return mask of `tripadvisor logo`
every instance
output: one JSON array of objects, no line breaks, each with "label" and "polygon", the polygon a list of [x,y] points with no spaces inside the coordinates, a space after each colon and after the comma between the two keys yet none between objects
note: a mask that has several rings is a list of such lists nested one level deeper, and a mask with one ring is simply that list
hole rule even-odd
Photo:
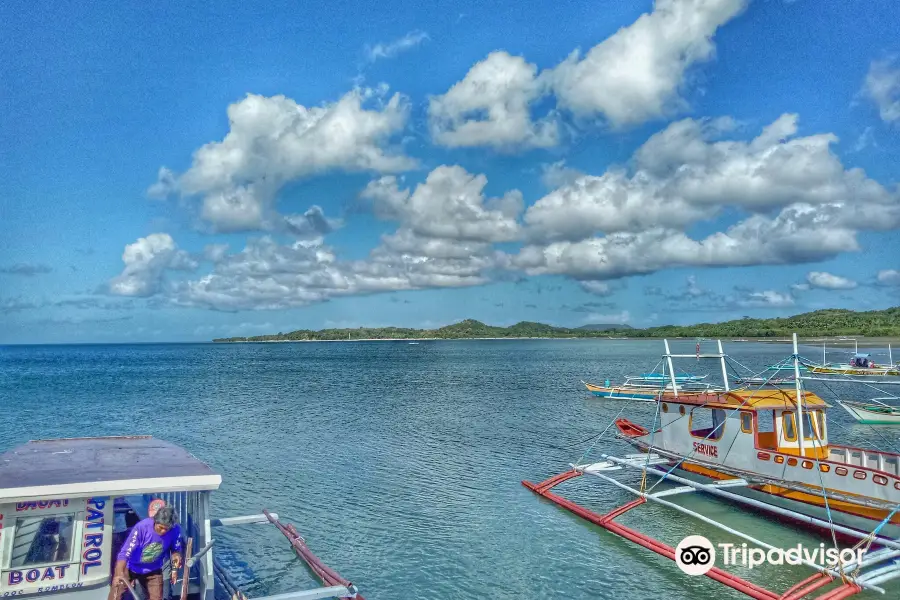
[{"label": "tripadvisor logo", "polygon": [[[798,544],[790,549],[749,547],[745,542],[738,546],[731,543],[719,543],[718,546],[723,566],[740,565],[751,569],[764,564],[777,565],[798,565],[806,563],[815,563],[828,568],[834,568],[840,565],[845,566],[851,563],[860,564],[867,550],[846,548],[842,550],[835,548],[826,548],[824,542],[811,549]],[[691,576],[705,575],[716,565],[717,549],[706,537],[693,535],[683,539],[675,549],[675,562],[683,572]]]},{"label": "tripadvisor logo", "polygon": [[678,544],[675,550],[675,559],[678,566],[685,573],[693,576],[704,575],[713,568],[715,563],[716,551],[712,544],[707,538],[697,535],[692,535],[685,538]]}]

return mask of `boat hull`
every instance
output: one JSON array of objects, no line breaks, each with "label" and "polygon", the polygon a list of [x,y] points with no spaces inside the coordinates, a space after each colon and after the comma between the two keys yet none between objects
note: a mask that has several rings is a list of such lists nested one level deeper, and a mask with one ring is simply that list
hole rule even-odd
[{"label": "boat hull", "polygon": [[[889,412],[882,410],[871,410],[863,406],[841,402],[840,404],[857,422],[862,424],[885,425],[900,425],[900,409],[895,409]],[[870,408],[877,409],[877,405],[874,405]]]},{"label": "boat hull", "polygon": [[849,367],[845,368],[841,367],[834,367],[817,366],[813,367],[809,367],[809,371],[815,374],[834,374],[856,376],[900,376],[900,370],[892,368],[875,368]]},{"label": "boat hull", "polygon": [[590,393],[594,396],[614,400],[635,400],[647,402],[656,402],[659,395],[658,393],[636,391],[625,388],[621,388],[597,386],[592,384],[585,384]]},{"label": "boat hull", "polygon": [[[828,511],[821,503],[821,498],[810,494],[801,494],[782,488],[774,488],[780,492],[766,490],[774,486],[729,486],[728,491],[734,494],[825,521],[829,521],[829,512],[834,523],[857,531],[864,534],[868,534],[878,527],[887,515],[887,511],[871,509],[872,517],[852,513],[840,509],[837,502],[830,503]],[[704,485],[731,478],[731,475],[716,472],[694,465],[686,463],[682,467],[676,468],[672,473]],[[891,523],[883,526],[879,532],[879,536],[894,539],[900,538],[900,516],[895,515]],[[660,474],[666,473],[668,469],[655,467]],[[825,530],[805,523],[804,525],[819,531]],[[803,499],[794,499],[786,495],[791,494]]]}]

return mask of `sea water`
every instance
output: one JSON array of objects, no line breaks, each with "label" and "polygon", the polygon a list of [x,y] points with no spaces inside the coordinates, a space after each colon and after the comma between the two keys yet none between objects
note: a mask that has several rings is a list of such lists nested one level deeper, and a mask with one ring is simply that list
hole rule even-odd
[{"label": "sea water", "polygon": [[[348,342],[320,343],[20,346],[0,348],[0,451],[36,438],[149,434],[184,446],[223,475],[223,488],[212,497],[216,517],[273,511],[297,527],[317,555],[356,585],[368,599],[660,598],[675,599],[743,597],[705,578],[684,575],[675,564],[589,524],[525,489],[520,480],[541,481],[586,454],[634,452],[608,434],[595,444],[596,437],[619,414],[645,426],[653,422],[655,405],[597,399],[588,394],[580,380],[598,382],[651,371],[662,352],[662,342],[623,340],[500,340],[492,341]],[[317,584],[290,551],[286,540],[268,524],[216,530],[217,552],[251,597],[313,587]],[[816,547],[824,538],[714,500],[686,495],[674,500],[787,549],[801,542]],[[684,536],[701,533],[717,544],[741,541],[663,507],[644,504],[619,520],[674,547]],[[855,425],[839,407],[829,411],[832,441],[890,449],[900,446],[896,429]],[[628,493],[586,477],[562,484],[556,491],[601,513],[633,499]],[[789,345],[736,343],[726,349],[740,363],[758,370],[791,354]],[[735,572],[780,593],[812,572],[804,567],[765,567]],[[710,373],[709,382],[721,381],[718,362],[687,359],[676,365],[689,373]],[[693,340],[674,343],[675,352],[694,353]],[[637,485],[638,474],[620,474],[624,481]]]}]

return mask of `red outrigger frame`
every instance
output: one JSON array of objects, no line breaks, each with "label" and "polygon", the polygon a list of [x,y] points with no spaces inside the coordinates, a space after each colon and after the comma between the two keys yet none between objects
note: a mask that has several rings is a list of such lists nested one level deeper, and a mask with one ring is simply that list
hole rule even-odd
[{"label": "red outrigger frame", "polygon": [[303,538],[292,524],[284,525],[267,510],[263,510],[263,515],[287,538],[298,555],[308,566],[317,577],[327,586],[344,586],[350,591],[351,595],[341,597],[341,600],[364,600],[363,596],[357,592],[357,588],[349,581],[321,561],[308,547]]},{"label": "red outrigger frame", "polygon": [[[637,544],[671,560],[676,561],[675,549],[656,539],[616,522],[616,518],[646,502],[646,498],[640,497],[602,515],[594,512],[550,491],[554,487],[566,481],[582,475],[581,471],[573,469],[556,475],[538,484],[523,479],[522,484],[535,493],[553,502],[575,514],[619,536]],[[819,572],[801,581],[780,595],[721,569],[714,567],[705,575],[712,579],[757,600],[799,600],[809,594],[830,584],[835,578],[828,574]],[[840,600],[858,594],[863,588],[852,582],[844,582],[842,585],[820,596],[815,600]]]}]

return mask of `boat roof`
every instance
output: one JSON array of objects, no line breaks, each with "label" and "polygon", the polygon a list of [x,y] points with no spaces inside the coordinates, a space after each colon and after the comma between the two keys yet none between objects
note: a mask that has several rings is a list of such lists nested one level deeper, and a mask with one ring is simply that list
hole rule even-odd
[{"label": "boat roof", "polygon": [[180,446],[148,436],[124,436],[118,437],[70,438],[48,440],[33,440],[0,454],[0,503],[7,501],[18,502],[59,498],[128,495],[174,491],[216,490],[221,483],[221,476]]},{"label": "boat roof", "polygon": [[[670,392],[666,392],[663,396],[664,402],[697,405],[704,405],[713,408],[739,408],[750,411],[759,410],[784,409],[796,408],[796,401],[797,393],[795,389],[779,389],[765,389],[691,393],[681,393],[676,397]],[[827,408],[831,407],[825,401],[814,393],[804,390],[802,396],[804,407],[819,408]]]}]

